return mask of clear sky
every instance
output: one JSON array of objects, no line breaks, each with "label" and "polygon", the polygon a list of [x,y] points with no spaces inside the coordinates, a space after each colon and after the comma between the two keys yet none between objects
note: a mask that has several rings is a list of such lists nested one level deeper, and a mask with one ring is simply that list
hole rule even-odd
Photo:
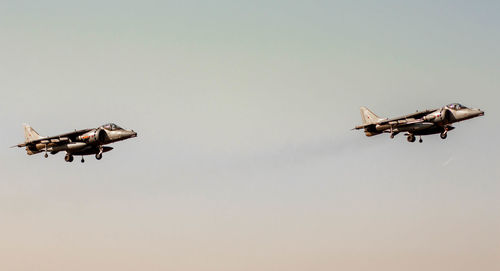
[{"label": "clear sky", "polygon": [[[175,270],[179,271],[300,270],[393,271],[410,270],[500,270],[500,182],[499,152],[500,4],[494,1],[229,1],[0,1],[0,143],[0,270]],[[424,144],[410,143],[401,135],[392,140],[386,135],[369,138],[351,128],[361,123],[359,107],[365,105],[381,116],[392,117],[453,102],[485,110],[486,116],[458,124],[445,141],[436,136],[424,137]],[[98,162],[90,155],[85,163],[65,163],[62,153],[45,159],[42,155],[28,157],[24,150],[7,148],[23,141],[22,123],[30,123],[41,135],[53,135],[76,129],[95,127],[110,121],[139,132],[137,138],[114,144],[115,149]]]}]

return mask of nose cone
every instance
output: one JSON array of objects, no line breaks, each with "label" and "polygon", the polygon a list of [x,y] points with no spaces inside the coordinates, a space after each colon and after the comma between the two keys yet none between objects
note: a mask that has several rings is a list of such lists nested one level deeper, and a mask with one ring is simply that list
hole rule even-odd
[{"label": "nose cone", "polygon": [[124,130],[122,133],[122,138],[125,139],[137,137],[137,133],[135,131],[131,130]]},{"label": "nose cone", "polygon": [[471,113],[471,117],[485,116],[484,115],[484,111],[483,111],[479,109],[472,109],[470,115]]}]

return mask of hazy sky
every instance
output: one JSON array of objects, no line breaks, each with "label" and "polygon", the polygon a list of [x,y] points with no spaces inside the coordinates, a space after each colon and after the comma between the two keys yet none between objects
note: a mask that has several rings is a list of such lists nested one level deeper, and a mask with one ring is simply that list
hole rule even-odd
[{"label": "hazy sky", "polygon": [[[500,3],[492,1],[311,1],[0,1],[0,147],[0,270],[174,270],[178,271],[293,270],[399,271],[404,270],[500,270],[500,181],[499,152]],[[443,142],[437,135],[425,137],[423,144],[409,142],[401,135],[392,140],[386,135],[369,138],[351,128],[361,123],[359,106],[366,106],[386,118],[453,102],[485,110],[486,116],[459,124]],[[112,145],[116,148],[98,161],[90,155],[85,163],[65,163],[61,153],[45,159],[42,154],[28,157],[23,149],[7,148],[23,141],[22,123],[29,123],[44,136],[101,125],[108,121],[138,131],[139,137]]]}]

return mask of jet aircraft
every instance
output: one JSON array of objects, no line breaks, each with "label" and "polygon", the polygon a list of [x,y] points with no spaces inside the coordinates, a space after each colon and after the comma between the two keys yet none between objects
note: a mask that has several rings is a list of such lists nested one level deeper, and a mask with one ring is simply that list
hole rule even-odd
[{"label": "jet aircraft", "polygon": [[113,123],[109,123],[96,128],[90,129],[76,130],[72,132],[50,137],[46,137],[40,136],[30,125],[24,124],[25,142],[12,147],[25,147],[28,155],[31,155],[43,152],[45,153],[45,158],[47,158],[49,153],[53,155],[61,151],[66,151],[65,162],[72,162],[75,155],[82,156],[81,162],[84,162],[83,155],[94,155],[97,160],[101,159],[103,153],[111,150],[114,148],[105,145],[130,138],[136,137],[137,133],[132,130],[126,130]]},{"label": "jet aircraft", "polygon": [[484,110],[468,108],[458,103],[453,103],[438,109],[426,110],[395,118],[388,119],[380,118],[364,106],[360,108],[363,125],[357,126],[353,129],[364,129],[365,135],[369,137],[383,133],[390,133],[390,139],[401,132],[405,132],[408,142],[415,142],[415,136],[420,136],[419,143],[423,142],[421,135],[440,134],[441,139],[446,139],[448,131],[455,129],[451,124],[484,115]]}]

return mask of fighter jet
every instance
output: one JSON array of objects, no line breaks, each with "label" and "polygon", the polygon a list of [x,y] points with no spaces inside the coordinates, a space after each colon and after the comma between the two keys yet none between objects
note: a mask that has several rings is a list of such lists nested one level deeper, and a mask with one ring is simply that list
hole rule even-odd
[{"label": "fighter jet", "polygon": [[415,136],[419,136],[419,143],[423,142],[421,136],[425,135],[440,134],[441,139],[446,139],[448,131],[455,129],[451,124],[484,115],[484,110],[468,108],[458,103],[452,103],[441,108],[421,111],[400,117],[388,119],[380,118],[364,106],[360,108],[363,125],[357,126],[353,129],[364,129],[365,135],[369,137],[383,133],[390,133],[390,138],[394,138],[399,132],[405,132],[408,142],[415,142]]},{"label": "fighter jet", "polygon": [[46,137],[40,136],[30,125],[24,124],[25,142],[11,147],[25,147],[28,155],[31,155],[43,152],[45,153],[45,158],[47,158],[49,153],[53,155],[64,150],[66,154],[64,158],[66,162],[72,162],[75,155],[82,156],[81,162],[84,163],[83,155],[94,155],[97,160],[101,159],[104,152],[110,151],[114,148],[104,145],[131,138],[136,137],[137,133],[132,130],[126,130],[113,123],[109,123],[96,128],[90,129],[76,130],[72,132],[50,137]]}]

